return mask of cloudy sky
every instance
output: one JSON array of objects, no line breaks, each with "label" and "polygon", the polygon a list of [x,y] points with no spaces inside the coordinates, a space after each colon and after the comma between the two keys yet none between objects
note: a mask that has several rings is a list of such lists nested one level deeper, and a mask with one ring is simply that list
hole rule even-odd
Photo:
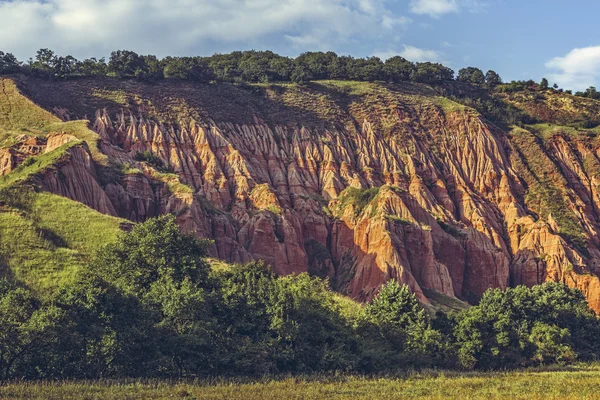
[{"label": "cloudy sky", "polygon": [[398,54],[413,61],[439,61],[455,69],[470,65],[498,71],[505,80],[547,77],[563,87],[580,90],[591,85],[600,86],[600,33],[597,22],[600,11],[600,0],[410,0],[0,0],[0,51],[11,52],[24,60],[33,55],[38,48],[50,48],[63,55],[70,54],[78,58],[107,56],[114,49],[130,49],[142,54],[169,55],[203,55],[247,49],[270,49],[290,57],[309,50],[329,50],[360,57],[376,55],[383,58]]}]

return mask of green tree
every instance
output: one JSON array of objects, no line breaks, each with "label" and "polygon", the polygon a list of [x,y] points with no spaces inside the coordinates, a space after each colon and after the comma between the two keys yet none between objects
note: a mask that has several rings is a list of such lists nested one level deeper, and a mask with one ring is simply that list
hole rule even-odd
[{"label": "green tree", "polygon": [[462,68],[458,73],[457,80],[461,82],[476,84],[485,84],[485,77],[483,73],[480,69],[473,67]]},{"label": "green tree", "polygon": [[329,79],[341,80],[348,79],[348,67],[353,63],[353,58],[349,56],[341,56],[333,58],[327,67],[328,69],[328,75]]},{"label": "green tree", "polygon": [[250,51],[244,53],[238,65],[238,70],[240,71],[242,80],[246,82],[269,82],[270,78],[270,58],[272,58],[273,52],[264,52]]},{"label": "green tree", "polygon": [[278,372],[346,371],[354,369],[358,360],[358,348],[350,329],[340,315],[339,308],[335,302],[327,281],[314,278],[305,273],[297,276],[290,276],[277,279],[271,294],[267,310],[270,320],[269,333],[274,339],[274,359]]},{"label": "green tree", "polygon": [[310,74],[308,70],[300,66],[296,66],[293,71],[290,77],[291,81],[299,84],[303,84],[307,83],[312,79],[312,75]]},{"label": "green tree", "polygon": [[181,233],[172,215],[147,220],[143,223],[135,226],[130,233],[122,234],[116,242],[103,246],[97,253],[91,263],[91,270],[125,291],[142,297],[152,290],[153,284],[167,278],[179,284],[187,279],[194,284],[201,286],[206,286],[209,268],[204,259],[207,248],[212,241],[204,239],[198,239],[191,235]]},{"label": "green tree", "polygon": [[540,89],[543,90],[547,90],[549,87],[549,83],[547,79],[543,77],[540,83]]},{"label": "green tree", "polygon": [[412,326],[417,325],[423,326],[427,324],[428,319],[424,309],[407,285],[401,285],[397,282],[392,280],[385,284],[371,303],[366,306],[365,313],[369,318],[379,324],[391,326],[404,330]]},{"label": "green tree", "polygon": [[20,63],[13,54],[0,51],[0,73],[14,73],[20,71]]},{"label": "green tree", "polygon": [[300,68],[304,70],[304,74],[308,77],[308,80],[317,80],[328,79],[329,75],[329,69],[331,65],[337,57],[337,54],[330,52],[325,53],[321,52],[307,52],[299,55],[294,61],[295,69]]},{"label": "green tree", "polygon": [[121,235],[116,242],[102,247],[96,254],[90,265],[89,273],[102,278],[113,284],[126,295],[136,296],[146,309],[156,315],[156,328],[161,331],[160,351],[162,355],[161,370],[164,375],[185,376],[211,372],[219,360],[215,355],[219,348],[217,340],[218,336],[210,310],[212,308],[209,290],[213,283],[208,279],[209,267],[205,260],[206,250],[211,241],[204,239],[198,239],[191,235],[181,233],[173,216],[162,216],[135,226],[130,233]]},{"label": "green tree", "polygon": [[486,83],[488,87],[494,87],[498,85],[502,84],[502,80],[499,74],[492,70],[488,70],[485,77]]},{"label": "green tree", "polygon": [[108,64],[107,71],[110,75],[116,76],[120,78],[135,78],[149,72],[149,70],[144,58],[133,51],[123,50],[119,50],[111,53]]},{"label": "green tree", "polygon": [[94,274],[86,274],[76,281],[61,288],[56,295],[53,302],[65,314],[62,324],[64,332],[56,341],[53,347],[54,356],[48,367],[51,376],[66,378],[77,378],[96,379],[104,377],[118,377],[127,376],[136,377],[156,375],[162,366],[158,364],[160,344],[160,332],[154,326],[158,321],[158,314],[143,307],[138,298],[130,294],[126,294],[116,287]]},{"label": "green tree", "polygon": [[278,371],[274,360],[277,353],[277,337],[271,334],[271,317],[269,310],[275,286],[276,277],[270,269],[261,262],[253,262],[246,265],[234,266],[232,270],[220,276],[219,282],[221,299],[219,312],[218,312],[222,327],[229,335],[229,345],[224,347],[230,351],[224,352],[220,355],[234,372],[261,375]]},{"label": "green tree", "polygon": [[164,75],[163,66],[161,62],[156,56],[152,55],[141,56],[143,62],[141,63],[145,66],[136,71],[136,78],[140,80],[148,80],[153,81],[163,79]]},{"label": "green tree", "polygon": [[168,79],[177,79],[194,81],[207,83],[214,79],[213,71],[205,60],[199,57],[168,57],[162,60],[164,77]]},{"label": "green tree", "polygon": [[360,58],[358,59],[354,59],[352,67],[352,72],[349,76],[350,79],[372,82],[383,78],[383,63],[379,58],[375,57],[369,57],[365,59]]},{"label": "green tree", "polygon": [[[496,289],[487,291],[478,305],[469,309],[461,314],[454,332],[459,348],[459,355],[462,365],[469,368],[502,368],[526,365],[535,360],[539,362],[540,353],[546,359],[553,357],[564,361],[569,358],[567,348],[559,347],[565,344],[566,338],[564,328],[570,333],[570,345],[578,358],[592,359],[600,355],[600,347],[592,338],[600,334],[600,323],[580,291],[559,283],[547,283],[531,288],[521,286],[503,291]],[[555,349],[564,349],[565,353],[550,355],[546,352],[555,345]],[[560,337],[560,341],[543,342],[546,334],[552,337]],[[541,324],[535,334],[531,333],[536,324]],[[556,333],[558,328],[560,335]]]},{"label": "green tree", "polygon": [[78,67],[78,71],[81,76],[102,76],[106,75],[107,71],[107,65],[105,59],[103,58],[98,59],[94,58],[89,58],[79,63]]},{"label": "green tree", "polygon": [[58,57],[56,55],[53,50],[47,49],[41,49],[37,52],[35,60],[29,60],[30,67],[32,71],[35,75],[42,76],[50,76],[53,74]]},{"label": "green tree", "polygon": [[[362,332],[361,336],[374,330],[379,334],[375,336],[384,338],[386,344],[368,343],[367,356],[381,359],[368,361],[375,364],[375,370],[383,368],[385,363],[393,360],[390,364],[396,368],[400,365],[431,366],[436,364],[445,357],[446,350],[441,342],[442,338],[441,333],[431,328],[431,323],[423,307],[407,285],[401,285],[394,281],[389,281],[381,289],[372,302],[365,307],[364,312]],[[374,354],[373,348],[377,349]]]},{"label": "green tree", "polygon": [[278,56],[273,58],[269,61],[270,80],[275,81],[289,81],[293,70],[293,60],[287,57]]},{"label": "green tree", "polygon": [[453,80],[454,75],[454,71],[438,63],[425,62],[421,63],[415,63],[415,69],[412,71],[410,79],[414,82],[427,83],[440,83],[446,81]]},{"label": "green tree", "polygon": [[73,76],[77,74],[79,67],[79,62],[73,57],[69,55],[65,57],[57,57],[54,63],[54,76],[65,79]]},{"label": "green tree", "polygon": [[159,363],[161,374],[177,377],[186,377],[225,371],[224,367],[226,358],[221,358],[225,348],[221,333],[216,319],[212,314],[213,303],[210,292],[187,277],[180,282],[167,275],[162,277],[152,285],[152,289],[144,299],[147,306],[158,313],[159,320],[155,327],[161,331],[159,347],[162,356]]},{"label": "green tree", "polygon": [[593,99],[600,99],[600,94],[594,86],[591,86],[583,92],[583,97],[585,97]]},{"label": "green tree", "polygon": [[408,81],[414,68],[414,64],[399,56],[395,56],[386,60],[383,67],[383,71],[386,79],[393,82],[397,82]]},{"label": "green tree", "polygon": [[541,364],[564,363],[570,363],[576,360],[576,354],[570,344],[570,333],[568,328],[560,328],[555,325],[550,325],[540,322],[536,322],[533,327],[530,335],[529,340],[536,349],[532,360],[537,361]]},{"label": "green tree", "polygon": [[216,54],[208,58],[209,65],[217,81],[224,82],[234,82],[241,76],[238,67],[243,52],[238,51],[228,54]]},{"label": "green tree", "polygon": [[5,280],[0,280],[0,379],[5,380],[9,378],[36,378],[45,377],[44,370],[44,359],[52,355],[47,351],[60,336],[63,316],[59,309],[52,307],[46,307],[29,291],[22,288],[14,287]]}]

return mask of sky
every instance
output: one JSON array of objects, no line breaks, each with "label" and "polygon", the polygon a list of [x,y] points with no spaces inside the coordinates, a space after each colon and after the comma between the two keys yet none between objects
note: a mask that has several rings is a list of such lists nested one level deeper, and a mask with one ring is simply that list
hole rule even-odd
[{"label": "sky", "polygon": [[112,50],[126,49],[159,56],[208,55],[236,50],[272,50],[282,55],[295,56],[305,51],[329,50],[356,57],[377,56],[383,59],[398,54],[412,61],[430,61],[441,62],[457,71],[464,66],[474,66],[486,71],[493,68],[505,81],[527,79],[539,80],[544,77],[566,89],[581,90],[593,85],[600,87],[600,31],[597,23],[600,12],[600,0],[258,0],[0,0],[0,51],[14,53],[20,60],[26,60],[41,48],[49,48],[61,55],[69,54],[79,58],[108,56]]}]

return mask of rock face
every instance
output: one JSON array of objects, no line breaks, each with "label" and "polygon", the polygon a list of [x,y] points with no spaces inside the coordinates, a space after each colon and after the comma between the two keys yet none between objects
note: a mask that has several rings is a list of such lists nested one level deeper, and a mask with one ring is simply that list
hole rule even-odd
[{"label": "rock face", "polygon": [[[574,139],[559,132],[543,141],[528,130],[501,131],[473,110],[430,97],[392,90],[376,94],[371,104],[361,99],[346,103],[335,103],[333,123],[321,126],[295,119],[286,124],[269,121],[267,112],[247,122],[213,121],[210,116],[168,124],[138,109],[116,112],[98,111],[89,126],[99,135],[99,149],[121,170],[119,178],[103,184],[86,145],[70,148],[70,159],[38,178],[43,189],[78,200],[104,213],[121,216],[135,222],[166,213],[174,213],[184,230],[213,239],[212,254],[233,263],[262,258],[281,274],[306,272],[329,277],[334,288],[357,299],[369,300],[383,283],[393,278],[410,286],[422,302],[428,302],[424,289],[475,302],[485,290],[522,284],[533,285],[552,279],[582,289],[595,311],[600,311],[599,251],[600,206],[600,148],[595,141]],[[0,171],[8,171],[15,167],[9,151],[0,154]],[[50,136],[46,145],[49,150],[70,141],[65,135]]]}]

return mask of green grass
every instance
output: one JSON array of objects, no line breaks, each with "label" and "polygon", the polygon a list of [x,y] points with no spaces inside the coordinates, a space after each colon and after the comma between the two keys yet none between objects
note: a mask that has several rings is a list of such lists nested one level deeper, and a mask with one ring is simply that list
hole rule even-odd
[{"label": "green grass", "polygon": [[193,194],[194,190],[192,187],[181,182],[178,175],[171,173],[160,172],[154,169],[151,173],[151,177],[165,184],[170,193],[177,194]]},{"label": "green grass", "polygon": [[445,112],[453,112],[464,111],[470,108],[444,97],[437,96],[432,98],[433,102],[438,106]]},{"label": "green grass", "polygon": [[425,288],[421,288],[424,294],[430,301],[434,307],[439,308],[445,311],[453,310],[458,311],[467,309],[470,307],[468,303],[462,301],[448,296],[439,292]]},{"label": "green grass", "polygon": [[540,124],[527,125],[527,129],[534,132],[544,139],[550,139],[554,135],[558,134],[565,135],[572,138],[579,138],[583,136],[596,137],[600,132],[600,126],[595,128],[587,129],[580,129],[568,126],[564,126],[545,123],[538,123]]},{"label": "green grass", "polygon": [[392,222],[401,224],[402,225],[413,225],[413,221],[401,217],[396,215],[386,215],[385,218]]},{"label": "green grass", "polygon": [[39,137],[45,137],[52,133],[65,133],[75,136],[80,140],[67,143],[51,152],[28,158],[15,170],[0,178],[0,188],[15,187],[24,191],[31,190],[31,198],[24,205],[6,204],[0,208],[0,238],[1,274],[5,277],[24,283],[43,294],[74,278],[80,267],[88,262],[93,252],[101,245],[115,240],[124,220],[104,215],[80,203],[49,193],[36,193],[29,185],[33,177],[70,158],[69,149],[86,142],[95,161],[101,166],[109,166],[108,157],[100,152],[98,146],[99,136],[88,128],[88,121],[63,122],[22,95],[13,80],[0,78],[0,146],[16,143],[16,136],[24,133]]},{"label": "green grass", "polygon": [[99,151],[98,144],[100,136],[88,128],[88,121],[83,120],[63,122],[57,117],[36,104],[20,93],[15,83],[10,79],[0,78],[0,147],[5,147],[14,144],[16,136],[24,134],[41,137],[45,137],[51,133],[67,133],[87,142],[94,160],[104,166],[108,166],[108,157]]},{"label": "green grass", "polygon": [[120,230],[123,220],[102,214],[82,204],[69,199],[48,193],[38,193],[33,196],[32,212],[28,213],[13,209],[4,209],[0,211],[0,239],[3,261],[9,270],[2,271],[3,275],[24,283],[41,292],[52,290],[60,284],[72,280],[79,268],[87,262],[94,251],[101,245],[115,240]]},{"label": "green grass", "polygon": [[329,89],[333,89],[346,94],[354,96],[362,96],[373,93],[375,91],[376,91],[379,85],[375,83],[356,81],[348,81],[326,80],[313,82],[315,85],[319,85],[325,87]]},{"label": "green grass", "polygon": [[27,133],[30,134],[34,131],[43,129],[48,124],[60,122],[58,118],[47,111],[39,107],[20,93],[13,80],[0,77],[0,132],[9,132],[13,134]]},{"label": "green grass", "polygon": [[511,143],[517,151],[511,153],[511,162],[518,174],[527,184],[527,191],[525,195],[525,202],[528,208],[546,220],[551,213],[560,228],[559,234],[577,248],[582,254],[587,255],[587,242],[585,233],[575,214],[568,206],[567,202],[569,186],[560,170],[548,155],[549,151],[543,137],[524,129],[515,127],[510,133],[509,138]]},{"label": "green grass", "polygon": [[314,399],[530,399],[588,399],[597,398],[600,387],[600,368],[596,366],[579,366],[568,369],[551,371],[539,371],[533,370],[512,372],[480,373],[427,372],[410,374],[402,378],[374,378],[351,376],[292,377],[276,379],[263,379],[257,382],[231,382],[223,380],[199,383],[180,383],[164,381],[98,381],[52,382],[7,382],[0,387],[0,399],[99,399],[103,400],[124,399],[189,399],[241,399],[245,400]]},{"label": "green grass", "polygon": [[43,172],[47,169],[52,167],[61,161],[66,160],[69,156],[67,150],[82,143],[81,140],[67,143],[60,147],[50,152],[34,157],[30,157],[16,169],[10,173],[1,177],[0,178],[0,186],[7,186],[15,184],[19,182],[26,182],[32,177]]},{"label": "green grass", "polygon": [[103,166],[109,166],[109,161],[108,156],[102,153],[99,149],[98,144],[100,140],[100,136],[95,132],[88,128],[88,121],[82,120],[76,121],[62,122],[46,125],[43,130],[47,133],[61,133],[63,132],[74,136],[87,143],[91,154],[95,162]]},{"label": "green grass", "polygon": [[347,207],[352,206],[356,217],[360,216],[367,206],[376,198],[379,193],[380,188],[376,187],[365,189],[361,189],[353,187],[348,187],[341,192],[337,200],[337,203],[334,210],[334,214],[338,216],[342,215]]}]

